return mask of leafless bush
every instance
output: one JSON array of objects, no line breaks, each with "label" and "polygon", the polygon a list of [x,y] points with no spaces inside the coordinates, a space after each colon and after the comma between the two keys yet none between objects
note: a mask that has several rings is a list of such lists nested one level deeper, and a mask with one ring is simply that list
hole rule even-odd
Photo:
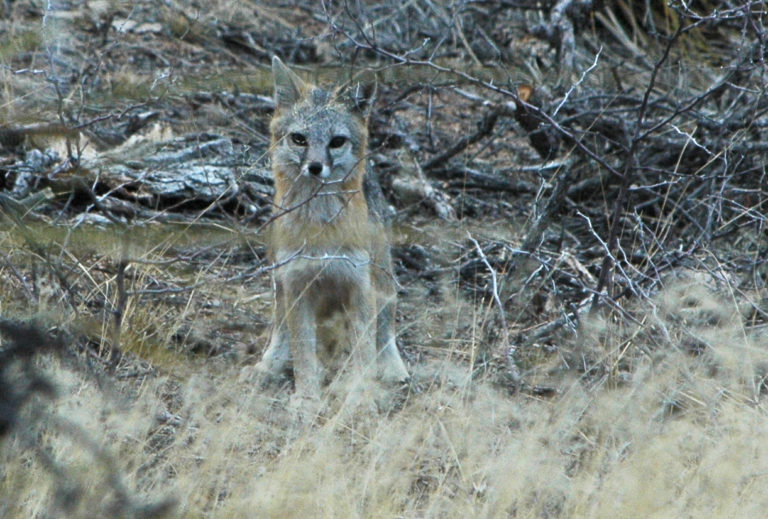
[{"label": "leafless bush", "polygon": [[[39,323],[2,320],[0,322],[0,332],[4,340],[0,349],[0,441],[14,442],[34,456],[53,480],[56,491],[47,506],[53,514],[72,514],[89,508],[88,514],[97,513],[87,495],[92,492],[91,482],[85,480],[64,460],[60,460],[39,439],[40,435],[61,436],[81,446],[82,450],[90,454],[106,474],[106,483],[102,489],[100,513],[125,517],[163,517],[172,508],[173,502],[168,500],[150,504],[134,497],[124,484],[119,471],[110,456],[89,435],[75,424],[50,411],[39,401],[41,397],[54,401],[59,391],[50,375],[39,366],[43,356],[60,358],[67,355],[65,337],[48,333]],[[14,513],[6,500],[14,500],[6,488],[0,508],[5,513]]]},{"label": "leafless bush", "polygon": [[[476,70],[467,63],[480,62],[471,44],[484,39],[496,48],[507,48],[510,42],[489,37],[488,20],[524,23],[531,15],[501,2],[459,3],[443,8],[412,3],[402,10],[346,3],[325,3],[323,12],[333,30],[342,36],[337,56],[351,58],[361,51],[376,59],[380,69],[404,67],[415,74],[438,73],[442,83],[422,82],[423,92],[454,91],[464,85],[474,87],[476,102],[492,107],[493,120],[484,115],[473,138],[460,138],[446,151],[420,144],[431,140],[429,135],[417,140],[425,169],[439,179],[473,178],[476,161],[458,154],[478,143],[486,147],[504,132],[495,128],[498,113],[524,115],[529,129],[561,142],[560,155],[552,155],[557,146],[535,146],[544,159],[560,159],[559,170],[540,169],[538,197],[549,201],[535,204],[535,213],[524,235],[522,254],[557,254],[552,248],[573,247],[595,278],[593,285],[581,285],[575,301],[591,295],[593,310],[602,299],[614,305],[627,295],[645,297],[660,284],[664,271],[703,263],[733,266],[745,285],[765,286],[765,248],[757,238],[765,232],[766,161],[768,146],[766,130],[765,6],[758,2],[712,2],[697,10],[682,2],[667,9],[623,3],[613,6],[567,1],[540,8],[539,21],[529,32],[556,46],[555,63],[566,71],[551,81],[543,74],[500,75],[492,69]],[[746,256],[718,245],[749,229]],[[537,85],[532,100],[524,99],[512,85],[530,77]],[[564,45],[563,22],[579,43]],[[392,35],[381,27],[395,27],[400,45],[390,45]],[[474,60],[449,64],[462,50]],[[552,240],[558,226],[572,239]],[[501,53],[483,63],[506,62]],[[552,264],[540,255],[539,260],[545,272]],[[441,23],[443,36],[438,38],[433,34]],[[417,42],[415,27],[425,28]],[[506,265],[508,275],[514,268],[514,260]],[[493,181],[487,181],[489,191],[497,188]],[[549,22],[540,14],[548,12]]]}]

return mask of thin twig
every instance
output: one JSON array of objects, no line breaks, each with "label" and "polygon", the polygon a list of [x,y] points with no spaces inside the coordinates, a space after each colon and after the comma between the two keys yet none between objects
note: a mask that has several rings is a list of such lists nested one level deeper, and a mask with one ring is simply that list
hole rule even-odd
[{"label": "thin twig", "polygon": [[506,352],[509,350],[509,334],[504,307],[498,293],[498,286],[497,275],[487,258],[479,244],[472,236],[468,230],[467,233],[467,238],[473,243],[478,254],[491,275],[492,287],[491,286],[493,298],[498,309],[502,326],[503,338],[503,346]]}]

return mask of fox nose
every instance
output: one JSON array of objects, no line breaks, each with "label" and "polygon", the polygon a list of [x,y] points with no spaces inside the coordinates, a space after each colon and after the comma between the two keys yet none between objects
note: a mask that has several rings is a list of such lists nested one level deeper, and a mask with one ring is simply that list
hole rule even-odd
[{"label": "fox nose", "polygon": [[323,169],[323,165],[319,162],[313,162],[308,165],[308,170],[310,174],[314,176],[318,176],[322,173]]}]

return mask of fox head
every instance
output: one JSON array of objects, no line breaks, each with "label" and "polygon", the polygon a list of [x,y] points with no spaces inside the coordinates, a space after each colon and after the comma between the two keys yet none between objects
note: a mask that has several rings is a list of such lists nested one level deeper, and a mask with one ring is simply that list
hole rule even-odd
[{"label": "fox head", "polygon": [[325,186],[336,185],[335,189],[359,189],[365,169],[365,157],[368,135],[366,125],[366,116],[344,89],[326,90],[304,82],[278,58],[274,57],[272,63],[275,87],[275,112],[271,124],[271,155],[276,181],[319,183]]}]

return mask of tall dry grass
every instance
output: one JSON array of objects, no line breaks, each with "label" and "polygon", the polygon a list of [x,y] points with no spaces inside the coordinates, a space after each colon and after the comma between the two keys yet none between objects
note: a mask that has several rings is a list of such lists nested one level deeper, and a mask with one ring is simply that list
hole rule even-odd
[{"label": "tall dry grass", "polygon": [[[768,504],[764,481],[768,471],[768,453],[762,444],[768,429],[761,393],[766,372],[764,332],[746,329],[737,303],[693,282],[671,287],[636,313],[637,325],[618,325],[608,318],[593,318],[584,324],[579,338],[559,346],[561,360],[546,375],[560,387],[554,398],[510,393],[489,380],[471,380],[467,366],[448,360],[433,360],[413,366],[416,392],[388,396],[372,387],[379,409],[346,405],[343,391],[330,392],[322,416],[302,423],[290,410],[288,390],[261,391],[238,378],[236,366],[220,361],[202,365],[189,377],[146,376],[108,384],[52,360],[45,367],[61,388],[60,399],[27,406],[27,426],[4,439],[0,453],[0,514],[4,517],[99,517],[115,510],[140,516],[141,504],[174,499],[168,517],[506,517],[671,517],[758,517]],[[120,500],[131,499],[135,506],[127,509]]]}]

